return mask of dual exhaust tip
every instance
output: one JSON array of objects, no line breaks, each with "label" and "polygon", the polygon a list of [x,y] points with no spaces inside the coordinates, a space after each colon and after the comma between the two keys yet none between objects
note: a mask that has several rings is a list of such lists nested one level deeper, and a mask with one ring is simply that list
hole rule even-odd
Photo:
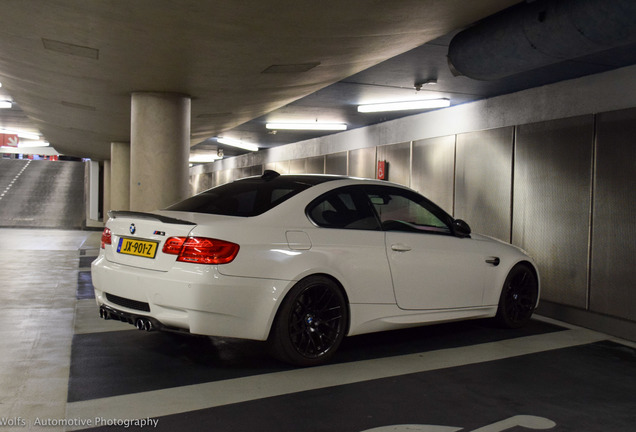
[{"label": "dual exhaust tip", "polygon": [[135,325],[137,329],[149,332],[155,329],[151,321],[146,319],[140,318],[138,318],[135,323]]},{"label": "dual exhaust tip", "polygon": [[151,320],[143,317],[138,317],[110,310],[104,306],[100,306],[99,317],[107,321],[111,319],[129,323],[133,325],[140,330],[149,332],[155,330],[155,326]]}]

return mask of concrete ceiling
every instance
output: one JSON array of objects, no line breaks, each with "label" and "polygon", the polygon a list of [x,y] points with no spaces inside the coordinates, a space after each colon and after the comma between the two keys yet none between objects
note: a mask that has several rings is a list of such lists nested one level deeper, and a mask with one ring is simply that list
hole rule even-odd
[{"label": "concrete ceiling", "polygon": [[[192,144],[223,133],[395,56],[514,4],[518,0],[409,0],[389,1],[355,0],[340,1],[224,0],[88,0],[2,0],[0,17],[0,80],[2,88],[26,115],[37,130],[61,153],[97,159],[109,159],[110,142],[130,140],[130,94],[137,91],[176,92],[190,95],[192,99]],[[265,72],[274,65],[298,65],[315,66],[304,72]],[[10,127],[13,121],[3,109],[2,127]]]},{"label": "concrete ceiling", "polygon": [[[0,127],[41,133],[60,153],[99,160],[110,158],[110,142],[130,140],[130,94],[142,91],[183,93],[192,97],[191,142],[195,149],[213,148],[218,144],[210,138],[222,135],[270,147],[316,137],[316,133],[269,132],[264,128],[267,120],[297,120],[344,121],[352,128],[388,120],[410,113],[363,115],[356,112],[356,105],[365,101],[414,96],[414,82],[434,78],[439,85],[422,87],[421,93],[450,98],[453,105],[616,67],[589,63],[572,68],[572,62],[494,81],[479,81],[451,74],[446,58],[451,37],[461,29],[520,2],[516,0],[349,0],[345,1],[219,0],[26,0],[18,1],[0,0],[0,99],[13,99],[16,108],[0,111]],[[226,155],[238,154],[228,147]]]}]

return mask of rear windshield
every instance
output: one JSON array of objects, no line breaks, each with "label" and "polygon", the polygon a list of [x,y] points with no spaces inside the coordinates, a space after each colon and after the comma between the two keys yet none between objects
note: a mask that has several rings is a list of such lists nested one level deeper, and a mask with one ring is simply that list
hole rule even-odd
[{"label": "rear windshield", "polygon": [[260,177],[252,177],[239,180],[210,189],[171,206],[167,210],[234,216],[241,216],[246,217],[259,215],[271,209],[302,191],[312,186],[334,178],[314,176],[279,176],[272,179],[264,179]]}]

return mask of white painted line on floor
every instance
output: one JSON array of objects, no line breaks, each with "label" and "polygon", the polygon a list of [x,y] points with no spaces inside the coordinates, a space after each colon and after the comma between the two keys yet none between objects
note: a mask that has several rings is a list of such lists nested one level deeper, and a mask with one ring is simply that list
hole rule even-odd
[{"label": "white painted line on floor", "polygon": [[67,403],[67,418],[152,418],[277,396],[391,377],[480,363],[593,343],[607,339],[607,335],[584,329],[574,329],[471,346],[385,358],[287,371],[159,390],[77,402]]},{"label": "white painted line on floor", "polygon": [[0,196],[1,200],[6,194],[11,189],[14,184],[31,162],[30,159],[26,164],[11,181],[4,191]]}]

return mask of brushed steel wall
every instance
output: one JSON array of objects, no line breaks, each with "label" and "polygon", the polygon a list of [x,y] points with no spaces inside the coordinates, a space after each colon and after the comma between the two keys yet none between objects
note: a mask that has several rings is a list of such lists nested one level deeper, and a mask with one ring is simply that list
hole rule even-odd
[{"label": "brushed steel wall", "polygon": [[[376,178],[376,148],[362,148],[364,149],[353,150],[349,152],[348,175],[363,178]],[[330,173],[332,172],[328,171],[326,172]]]},{"label": "brushed steel wall", "polygon": [[587,308],[589,221],[591,206],[591,174],[594,133],[594,117],[591,115],[518,126],[516,132],[514,171],[513,226],[512,241],[526,250],[535,258],[540,269],[543,287],[542,298],[555,302],[580,308]]},{"label": "brushed steel wall", "polygon": [[473,231],[489,235],[505,241],[510,241],[511,221],[512,174],[514,127],[506,127],[483,131],[461,134],[457,135],[456,180],[455,187],[455,217],[467,220]]},{"label": "brushed steel wall", "polygon": [[600,114],[597,117],[597,136],[593,219],[592,228],[592,240],[590,296],[590,309],[595,312],[612,315],[628,319],[636,320],[636,147],[636,108]]},{"label": "brushed steel wall", "polygon": [[410,174],[411,168],[410,164],[411,160],[411,143],[409,142],[380,146],[377,149],[377,160],[388,162],[388,180],[392,182],[408,186],[410,185]]},{"label": "brushed steel wall", "polygon": [[190,182],[191,194],[194,195],[200,192],[208,189],[215,186],[214,181],[214,177],[213,173],[204,173],[190,177]]},{"label": "brushed steel wall", "polygon": [[289,166],[289,174],[302,174],[306,173],[306,159],[302,158],[304,159],[291,160]]},{"label": "brushed steel wall", "polygon": [[455,135],[415,141],[413,145],[411,187],[433,201],[450,214],[453,214],[453,205],[455,166]]},{"label": "brushed steel wall", "polygon": [[248,175],[259,175],[265,169],[274,169],[281,173],[297,172],[339,174],[370,178],[376,178],[377,160],[389,161],[389,180],[410,186],[430,198],[456,217],[467,220],[475,232],[485,233],[520,246],[535,258],[540,268],[543,289],[542,299],[557,305],[636,322],[636,149],[636,108],[593,115],[588,115],[391,144],[373,146],[292,160],[270,161],[262,165],[244,168],[233,168],[192,176],[193,189],[201,190]]},{"label": "brushed steel wall", "polygon": [[338,152],[340,153],[330,154],[326,156],[325,165],[325,174],[343,175],[347,175],[347,152]]},{"label": "brushed steel wall", "polygon": [[290,174],[290,162],[291,161],[287,160],[286,161],[282,161],[270,162],[265,164],[264,167],[265,170],[272,170],[276,171],[281,174]]},{"label": "brushed steel wall", "polygon": [[306,159],[306,173],[311,174],[321,174],[325,173],[325,156],[319,156],[315,157],[310,157]]}]

